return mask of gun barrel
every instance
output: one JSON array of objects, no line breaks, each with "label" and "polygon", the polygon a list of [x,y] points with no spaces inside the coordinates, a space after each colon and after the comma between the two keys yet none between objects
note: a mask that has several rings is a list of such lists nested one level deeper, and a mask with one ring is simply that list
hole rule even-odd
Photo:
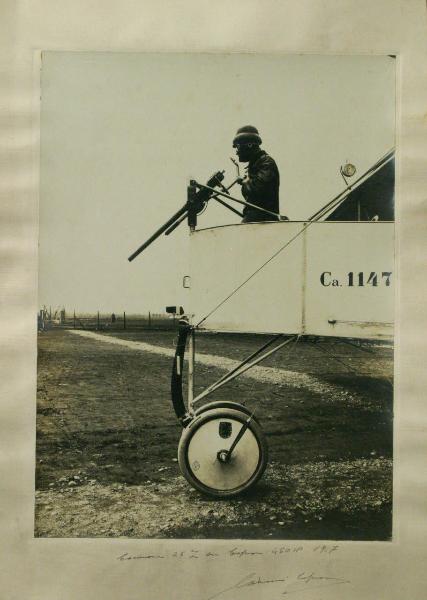
[{"label": "gun barrel", "polygon": [[188,211],[187,211],[178,219],[165,231],[165,235],[167,236],[171,234],[187,217],[188,215]]},{"label": "gun barrel", "polygon": [[128,261],[131,262],[144,250],[154,241],[167,229],[179,219],[188,209],[187,204],[186,204],[178,211],[165,223],[149,238],[130,256],[129,255]]},{"label": "gun barrel", "polygon": [[166,231],[166,236],[170,233],[188,216],[190,226],[195,227],[197,220],[197,213],[205,202],[212,196],[212,192],[217,192],[214,188],[209,186],[221,185],[221,182],[224,178],[224,171],[217,171],[208,181],[208,186],[199,186],[198,193],[195,186],[190,183],[188,190],[188,199],[185,205],[178,211],[165,223],[132,254],[127,258],[130,263],[144,250],[162,234]]}]

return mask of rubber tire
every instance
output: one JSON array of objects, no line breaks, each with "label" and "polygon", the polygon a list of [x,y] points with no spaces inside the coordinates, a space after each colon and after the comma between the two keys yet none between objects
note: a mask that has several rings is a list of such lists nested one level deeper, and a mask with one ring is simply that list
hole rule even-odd
[{"label": "rubber tire", "polygon": [[[195,410],[194,416],[196,417],[205,412],[211,410],[218,408],[225,408],[240,411],[249,416],[253,413],[248,408],[241,404],[235,402],[229,401],[223,400],[225,401],[216,401],[201,406]],[[260,424],[259,420],[256,415],[253,415],[253,420]]]},{"label": "rubber tire", "polygon": [[267,465],[268,459],[268,448],[265,436],[259,424],[253,418],[248,426],[257,441],[260,455],[257,467],[250,479],[242,485],[229,490],[221,490],[209,487],[205,485],[194,476],[188,464],[188,446],[195,432],[206,423],[213,419],[222,418],[231,418],[241,422],[242,426],[247,420],[247,415],[240,410],[236,410],[225,408],[219,408],[208,410],[199,415],[194,419],[190,423],[184,430],[181,436],[178,449],[178,461],[182,474],[192,487],[206,495],[215,498],[230,498],[238,495],[254,486],[259,480],[263,474]]}]

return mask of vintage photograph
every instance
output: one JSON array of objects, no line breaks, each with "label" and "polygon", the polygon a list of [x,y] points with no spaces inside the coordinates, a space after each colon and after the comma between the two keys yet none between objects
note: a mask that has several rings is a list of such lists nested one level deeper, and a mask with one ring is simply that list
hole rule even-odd
[{"label": "vintage photograph", "polygon": [[395,276],[395,186],[396,58],[392,55],[360,55],[83,52],[45,51],[41,56],[37,401],[34,535],[39,538],[126,538],[392,541],[393,537],[393,419]]}]

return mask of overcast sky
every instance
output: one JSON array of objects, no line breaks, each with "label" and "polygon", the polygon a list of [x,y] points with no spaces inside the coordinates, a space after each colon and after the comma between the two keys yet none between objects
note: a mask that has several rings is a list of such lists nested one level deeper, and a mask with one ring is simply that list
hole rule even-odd
[{"label": "overcast sky", "polygon": [[[265,148],[276,160],[281,174],[281,213],[299,221],[307,218],[344,187],[338,168],[348,160],[356,165],[359,175],[394,145],[395,103],[395,60],[389,57],[357,56],[175,54],[43,52],[41,90],[41,164],[39,280],[39,304],[79,311],[133,312],[162,311],[167,304],[183,303],[182,277],[188,272],[188,228],[184,222],[170,237],[163,236],[130,264],[126,258],[186,201],[186,187],[190,177],[205,182],[214,171],[226,169],[226,184],[235,179],[235,168],[228,157],[233,156],[232,141],[237,128],[250,123],[258,128]],[[240,221],[230,212],[212,203],[198,221],[201,227]]]}]

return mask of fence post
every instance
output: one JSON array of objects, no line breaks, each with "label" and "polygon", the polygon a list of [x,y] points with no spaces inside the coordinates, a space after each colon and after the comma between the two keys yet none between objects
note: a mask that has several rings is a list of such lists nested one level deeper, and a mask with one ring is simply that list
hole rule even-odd
[{"label": "fence post", "polygon": [[99,311],[97,311],[97,330],[101,329],[100,328],[100,322]]},{"label": "fence post", "polygon": [[75,330],[76,326],[76,316],[75,311],[74,309],[73,316],[73,327]]},{"label": "fence post", "polygon": [[126,314],[124,311],[123,316],[124,331],[125,329],[126,331]]},{"label": "fence post", "polygon": [[148,326],[150,330],[151,328],[151,313],[149,310],[148,317]]}]

